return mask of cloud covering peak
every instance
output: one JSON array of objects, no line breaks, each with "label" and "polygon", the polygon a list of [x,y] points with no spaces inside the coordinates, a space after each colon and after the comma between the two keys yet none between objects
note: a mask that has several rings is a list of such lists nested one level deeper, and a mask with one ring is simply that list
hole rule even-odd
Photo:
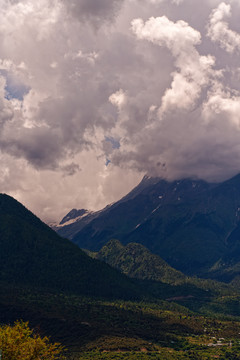
[{"label": "cloud covering peak", "polygon": [[192,0],[173,1],[161,0],[69,0],[40,0],[34,3],[27,0],[8,1],[0,0],[0,126],[1,192],[9,192],[45,219],[50,220],[60,217],[73,207],[98,209],[122,196],[136,184],[144,173],[169,179],[189,176],[214,181],[221,180],[240,172],[240,70],[238,58],[240,47],[239,1],[235,0],[222,1],[214,0],[204,0],[200,3]]}]

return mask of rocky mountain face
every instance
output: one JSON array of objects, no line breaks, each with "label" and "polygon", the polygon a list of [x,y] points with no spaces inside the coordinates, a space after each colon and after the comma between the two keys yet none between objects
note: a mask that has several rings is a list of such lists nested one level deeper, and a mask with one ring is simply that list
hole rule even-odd
[{"label": "rocky mountain face", "polygon": [[157,178],[144,177],[141,183],[127,195],[119,201],[98,212],[89,214],[68,225],[64,225],[57,229],[58,233],[69,238],[80,247],[94,251],[99,251],[103,245],[113,238],[118,239],[125,245],[131,242],[140,243],[156,254],[163,258],[168,264],[188,275],[196,275],[228,282],[238,277],[240,266],[240,174],[222,183],[213,184],[198,180],[186,179],[170,182]]},{"label": "rocky mountain face", "polygon": [[72,209],[60,222],[59,224],[49,224],[50,227],[54,230],[61,236],[65,238],[67,238],[71,240],[80,230],[94,219],[99,216],[101,212],[94,212],[83,209],[78,210],[76,209]]}]

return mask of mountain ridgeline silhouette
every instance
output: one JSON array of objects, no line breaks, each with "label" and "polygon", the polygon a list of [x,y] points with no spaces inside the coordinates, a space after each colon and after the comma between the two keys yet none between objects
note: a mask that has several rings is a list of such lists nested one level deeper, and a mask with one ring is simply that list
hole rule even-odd
[{"label": "mountain ridgeline silhouette", "polygon": [[135,282],[103,262],[90,258],[78,247],[68,240],[62,238],[28,210],[24,206],[8,195],[0,194],[0,244],[1,248],[0,257],[0,280],[2,284],[8,284],[30,288],[35,288],[72,293],[88,296],[111,298],[137,298],[141,292]]}]

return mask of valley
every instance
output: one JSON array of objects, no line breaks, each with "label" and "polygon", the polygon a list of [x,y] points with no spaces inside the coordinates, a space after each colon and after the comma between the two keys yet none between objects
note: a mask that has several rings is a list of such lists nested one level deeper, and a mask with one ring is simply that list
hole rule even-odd
[{"label": "valley", "polygon": [[[0,195],[0,238],[2,251],[0,261],[0,324],[13,324],[17,320],[25,321],[42,336],[49,336],[53,342],[60,342],[65,349],[66,359],[72,360],[95,359],[200,359],[238,359],[240,355],[240,292],[238,284],[238,220],[223,217],[223,213],[236,205],[218,209],[216,205],[219,198],[217,185],[211,184],[183,181],[178,183],[178,190],[174,190],[173,184],[145,177],[136,189],[118,202],[95,214],[81,210],[70,212],[62,222],[61,231],[74,227],[74,235],[70,240],[62,238],[14,199],[6,195]],[[152,251],[160,241],[159,234],[164,237],[166,233],[172,238],[164,246],[171,243],[181,227],[195,226],[194,234],[201,228],[205,237],[209,230],[216,235],[224,219],[228,229],[231,219],[234,229],[224,242],[228,259],[221,255],[221,249],[212,254],[211,245],[205,249],[202,243],[198,245],[198,236],[194,240],[196,250],[191,247],[194,262],[194,250],[198,255],[199,261],[209,252],[209,259],[215,257],[219,259],[212,268],[208,268],[208,273],[219,274],[211,279],[197,276],[176,268],[157,252]],[[136,223],[134,234],[143,226],[139,222],[143,215],[146,219],[143,224],[153,220],[160,229],[153,245],[152,230],[142,232],[143,241],[131,242],[135,237],[126,232]],[[198,210],[191,214],[193,206],[201,208],[209,191],[217,199],[210,203],[216,207],[214,218],[219,224],[214,228],[209,209],[205,207],[205,221],[195,222]],[[97,231],[93,237],[90,230],[88,234],[89,245],[98,239],[103,239],[95,245],[80,249],[75,240],[94,227],[96,232],[96,224],[101,231]],[[235,192],[235,203],[238,202],[235,185],[240,179],[237,177],[222,186],[227,188],[228,196]],[[183,236],[174,245],[177,250],[180,245],[189,253],[181,260],[187,263],[186,256],[191,256]],[[110,227],[113,234],[119,235],[117,239],[111,238]],[[164,203],[160,207],[156,202],[164,199]],[[181,206],[178,199],[180,195],[184,200]],[[126,221],[123,213],[128,208]],[[82,227],[76,236],[76,227]],[[114,229],[119,225],[119,230],[116,234]]]},{"label": "valley", "polygon": [[[61,293],[53,293],[0,285],[4,292],[0,295],[1,323],[8,321],[14,322],[16,318],[21,317],[24,321],[28,320],[31,327],[35,328],[42,336],[51,334],[51,340],[60,342],[68,349],[66,353],[67,359],[141,359],[187,359],[191,358],[202,359],[213,359],[217,354],[220,359],[224,359],[225,353],[238,354],[239,346],[240,319],[236,316],[225,314],[209,314],[205,316],[195,313],[180,304],[158,300],[152,301],[143,300],[136,302],[115,299],[111,301],[102,299],[96,299]],[[240,294],[234,300],[239,302]],[[227,312],[231,313],[230,307]]]}]

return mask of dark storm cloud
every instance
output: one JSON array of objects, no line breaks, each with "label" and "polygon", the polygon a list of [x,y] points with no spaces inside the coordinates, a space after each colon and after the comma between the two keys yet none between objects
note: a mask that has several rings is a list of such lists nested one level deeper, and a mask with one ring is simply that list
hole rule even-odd
[{"label": "dark storm cloud", "polygon": [[16,157],[21,157],[26,159],[30,163],[38,169],[45,168],[53,169],[58,167],[58,162],[62,155],[64,157],[64,148],[62,148],[57,135],[53,131],[46,128],[35,128],[29,129],[25,128],[18,132],[17,130],[13,135],[4,133],[2,134],[1,145],[2,150]]},{"label": "dark storm cloud", "polygon": [[125,0],[103,0],[99,1],[93,0],[62,0],[65,2],[66,6],[73,16],[81,20],[88,20],[93,21],[94,24],[100,26],[104,22],[113,20],[117,12],[121,7],[124,1]]}]

